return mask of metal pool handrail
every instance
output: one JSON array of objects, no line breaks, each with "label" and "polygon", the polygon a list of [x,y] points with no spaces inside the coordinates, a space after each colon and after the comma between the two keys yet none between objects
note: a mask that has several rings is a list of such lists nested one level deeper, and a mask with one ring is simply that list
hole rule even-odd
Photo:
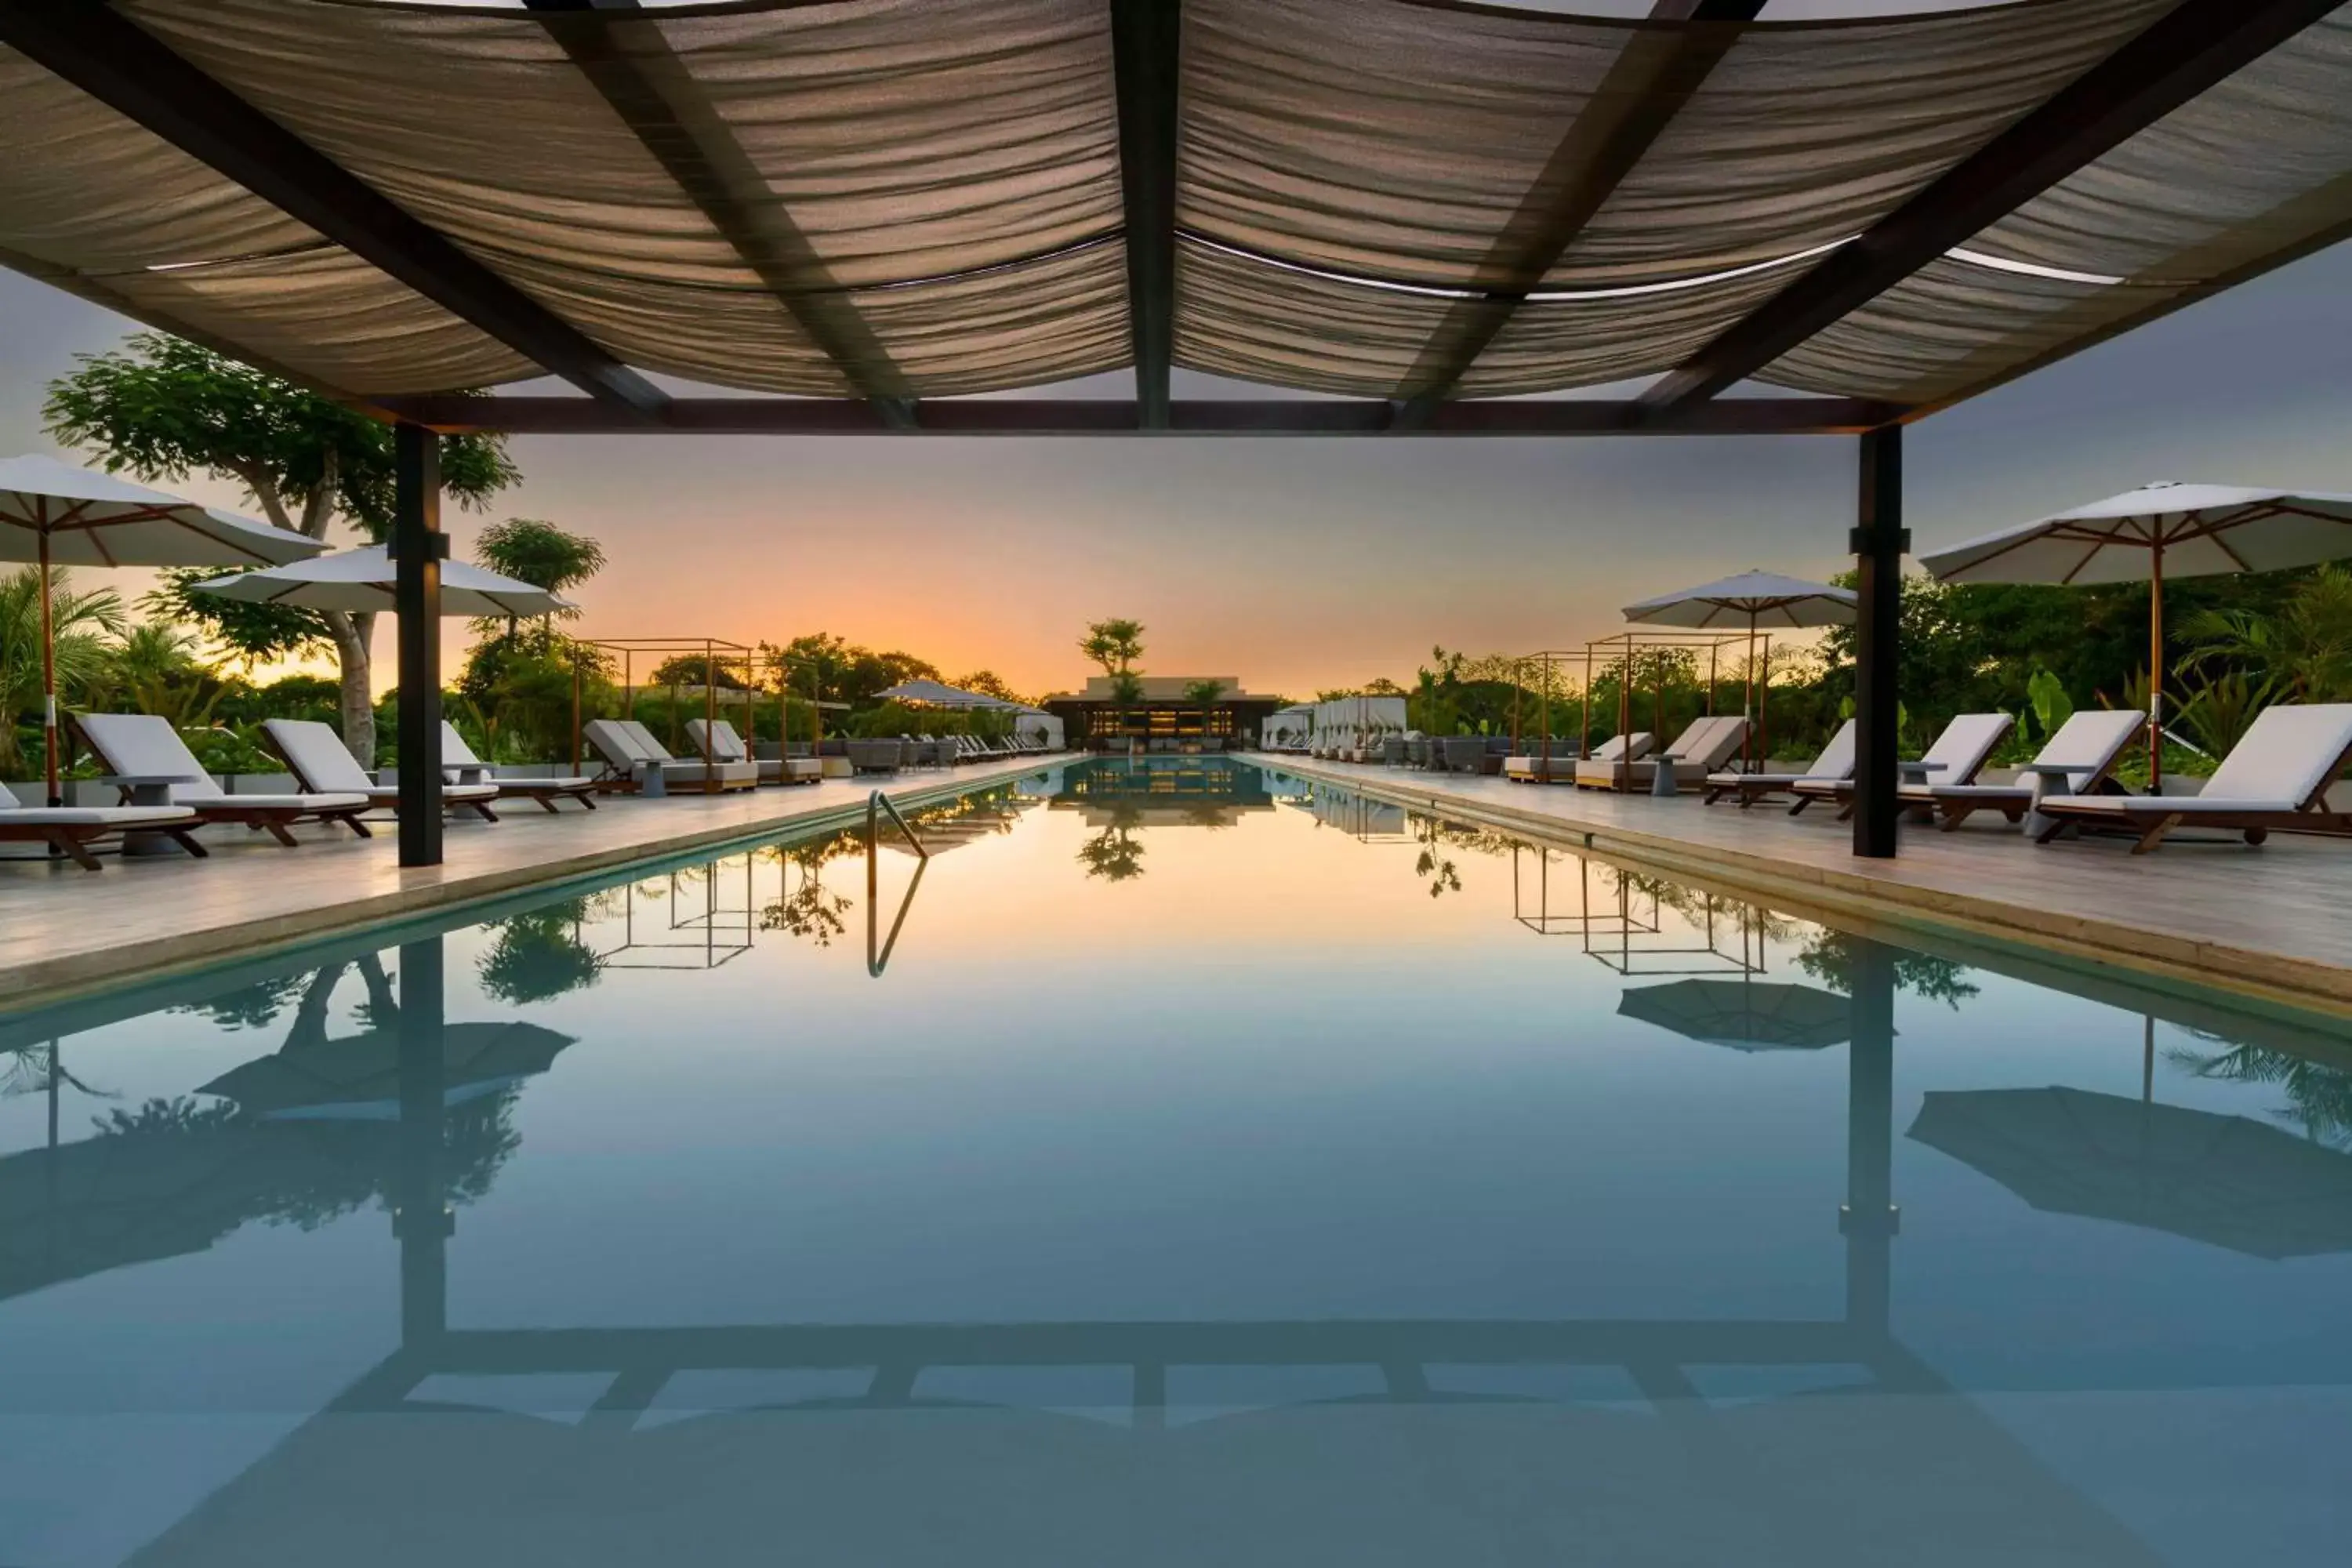
[{"label": "metal pool handrail", "polygon": [[[927,847],[883,792],[876,789],[869,794],[866,816],[866,905],[868,919],[868,971],[871,977],[879,978],[884,973],[930,857]],[[886,941],[878,937],[878,833],[880,814],[887,812],[919,857],[918,864]]]}]

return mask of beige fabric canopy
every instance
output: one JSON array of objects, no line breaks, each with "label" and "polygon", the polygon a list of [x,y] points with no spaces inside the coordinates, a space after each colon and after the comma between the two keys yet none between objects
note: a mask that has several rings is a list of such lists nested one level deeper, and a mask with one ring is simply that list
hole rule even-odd
[{"label": "beige fabric canopy", "polygon": [[[351,0],[116,0],[114,10],[625,364],[743,389],[835,397],[919,398],[1038,385],[1129,365],[1135,355],[1114,0],[788,0],[562,12]],[[1183,0],[1176,74],[1174,362],[1278,386],[1370,397],[1491,396],[1574,388],[1667,373],[2168,15],[2179,0],[2047,0],[1859,22],[1625,22],[1421,0]],[[1810,392],[1927,405],[1962,396],[2323,242],[2352,222],[2352,13],[2323,18],[1765,367],[1759,379]],[[33,59],[0,47],[0,262],[317,384],[356,395],[413,394],[530,379],[542,365]],[[1526,237],[1591,191],[1624,116],[1656,106],[1652,137],[1550,254]],[[1479,326],[1465,364],[1440,351]]]}]

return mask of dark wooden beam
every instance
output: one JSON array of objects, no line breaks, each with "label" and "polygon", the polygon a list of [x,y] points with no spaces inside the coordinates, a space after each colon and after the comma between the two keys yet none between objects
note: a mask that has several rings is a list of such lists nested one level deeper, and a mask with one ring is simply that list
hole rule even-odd
[{"label": "dark wooden beam", "polygon": [[553,313],[105,4],[0,0],[1,41],[545,369],[642,421],[657,418],[666,395]]},{"label": "dark wooden beam", "polygon": [[911,428],[912,393],[882,345],[695,79],[669,47],[656,23],[642,16],[639,0],[523,0],[615,113],[835,366],[853,392],[873,403],[883,424]]},{"label": "dark wooden beam", "polygon": [[[1166,436],[1395,436],[1408,438],[1542,437],[1854,435],[1901,419],[1907,409],[1865,400],[1800,397],[1718,399],[1669,419],[1635,420],[1635,405],[1622,401],[1476,400],[1448,402],[1417,429],[1398,431],[1391,424],[1391,405],[1379,400],[1277,399],[1171,401],[1163,428]],[[839,436],[889,434],[863,401],[785,398],[678,397],[671,401],[661,424],[650,426],[581,397],[388,395],[371,400],[399,417],[447,433],[487,430],[520,434],[706,434]],[[1137,405],[1122,399],[929,399],[918,405],[915,435],[1055,437],[1137,435],[1139,426]]]},{"label": "dark wooden beam", "polygon": [[1179,62],[1182,20],[1181,0],[1110,0],[1132,342],[1137,384],[1136,411],[1141,428],[1166,428],[1171,419],[1170,383],[1173,342]]},{"label": "dark wooden beam", "polygon": [[1395,418],[1405,428],[1424,424],[1579,236],[1738,39],[1741,25],[1755,18],[1766,0],[1654,0],[1652,20],[1687,22],[1692,26],[1633,33],[1468,282],[1484,294],[1453,305],[1423,347],[1409,376]]},{"label": "dark wooden beam", "polygon": [[440,440],[435,431],[404,422],[394,427],[394,519],[391,546],[394,563],[398,686],[398,860],[403,867],[439,865],[443,859],[441,624],[441,571],[449,543],[440,526]]},{"label": "dark wooden beam", "polygon": [[1909,547],[1909,534],[1903,525],[1902,428],[1898,425],[1864,434],[1860,440],[1857,520],[1849,540],[1858,567],[1855,658],[1855,765],[1853,776],[1853,850],[1857,857],[1887,859],[1897,853],[1900,599],[1903,558]]},{"label": "dark wooden beam", "polygon": [[2338,7],[2342,0],[2182,0],[2179,6],[1934,182],[1853,242],[1832,254],[1642,395],[1646,412],[1678,408],[1716,396],[1774,361]]}]

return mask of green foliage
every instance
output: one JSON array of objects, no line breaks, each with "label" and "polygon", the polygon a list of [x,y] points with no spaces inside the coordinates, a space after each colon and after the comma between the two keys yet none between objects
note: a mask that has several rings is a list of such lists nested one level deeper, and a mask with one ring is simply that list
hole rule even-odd
[{"label": "green foliage", "polygon": [[[137,333],[119,352],[78,357],[79,369],[50,384],[44,409],[48,432],[67,446],[96,452],[102,468],[151,483],[177,483],[199,472],[236,478],[280,526],[298,525],[292,511],[324,495],[320,510],[340,514],[373,541],[390,533],[394,501],[392,427],[358,411],[184,341],[158,333]],[[443,492],[463,506],[478,506],[519,479],[500,437],[467,434],[441,439]]]},{"label": "green foliage", "polygon": [[761,643],[759,655],[766,683],[772,689],[781,671],[787,675],[794,696],[805,698],[814,674],[820,700],[859,709],[873,706],[881,691],[909,679],[941,679],[938,666],[900,650],[877,651],[823,632],[797,637],[781,649]]},{"label": "green foliage", "polygon": [[[40,767],[39,738],[42,712],[41,598],[37,567],[27,566],[0,576],[0,775],[17,777]],[[52,571],[49,598],[57,680],[61,708],[81,707],[106,675],[110,656],[110,640],[124,631],[121,597],[108,588],[77,594],[66,569]],[[19,728],[30,721],[30,742]]]},{"label": "green foliage", "polygon": [[959,689],[997,698],[1001,700],[1027,705],[1031,700],[1015,691],[1001,678],[990,669],[981,668],[962,676],[948,683]]},{"label": "green foliage", "polygon": [[2027,683],[2028,710],[2032,714],[2039,738],[2045,741],[2055,733],[2074,713],[2076,708],[2058,677],[2047,668],[2037,668]]},{"label": "green foliage", "polygon": [[1225,682],[1213,679],[1203,679],[1189,682],[1183,689],[1184,700],[1189,703],[1205,708],[1218,704],[1226,690]]},{"label": "green foliage", "polygon": [[224,573],[216,568],[173,568],[160,572],[156,586],[141,598],[141,607],[151,615],[200,626],[216,655],[251,668],[265,663],[314,657],[333,649],[330,624],[319,612],[286,605],[242,602],[194,592],[195,584],[242,573]]},{"label": "green foliage", "polygon": [[2244,669],[2224,668],[2217,672],[2196,675],[2189,685],[2183,700],[2175,706],[2169,727],[2176,727],[2214,758],[2224,755],[2241,740],[2260,710],[2260,689]]},{"label": "green foliage", "polygon": [[1091,623],[1077,647],[1087,658],[1100,665],[1107,675],[1115,678],[1131,673],[1133,664],[1146,650],[1141,637],[1145,628],[1140,622],[1126,618],[1112,618]]},{"label": "green foliage", "polygon": [[1110,689],[1112,700],[1118,704],[1130,706],[1142,702],[1145,688],[1141,677],[1128,671],[1122,670],[1110,676]]},{"label": "green foliage", "polygon": [[2296,578],[2273,605],[2201,609],[2181,619],[2179,635],[2192,645],[2175,668],[2183,672],[2210,669],[2217,665],[2242,671],[2252,680],[2257,701],[2331,702],[2352,699],[2352,571],[2330,563]]},{"label": "green foliage", "polygon": [[574,898],[499,921],[498,937],[478,963],[478,974],[486,994],[517,1005],[542,1001],[593,985],[601,978],[602,959],[577,936],[577,927],[585,916],[588,900]]},{"label": "green foliage", "polygon": [[[491,571],[559,594],[593,577],[606,563],[601,546],[591,537],[571,533],[551,522],[530,518],[510,518],[485,528],[476,542],[476,561]],[[471,624],[478,636],[530,640],[541,653],[552,650],[557,637],[552,621],[577,619],[579,609],[562,609],[538,619],[530,632],[522,631],[515,616],[478,618]]]}]

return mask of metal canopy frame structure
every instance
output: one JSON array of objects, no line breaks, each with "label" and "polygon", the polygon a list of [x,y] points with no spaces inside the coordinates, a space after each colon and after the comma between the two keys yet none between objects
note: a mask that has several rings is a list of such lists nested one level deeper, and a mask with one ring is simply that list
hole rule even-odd
[{"label": "metal canopy frame structure", "polygon": [[[105,1],[0,0],[0,42],[580,392],[574,396],[396,395],[362,386],[327,389],[401,428],[398,521],[402,689],[438,693],[440,670],[431,608],[441,553],[430,432],[1019,436],[1125,434],[1476,437],[1815,434],[1860,436],[1862,497],[1852,542],[1861,566],[1856,854],[1895,853],[1894,647],[1902,549],[1900,426],[2352,234],[2326,214],[2144,308],[2107,317],[1927,404],[1820,396],[1728,397],[1743,382],[2336,11],[2345,0],[2180,0],[1851,239],[1826,247],[1787,283],[1632,399],[1460,399],[1463,378],[1622,183],[1638,173],[1761,9],[1761,0],[1654,0],[1649,26],[1631,39],[1423,346],[1401,397],[1202,402],[1173,399],[1184,0],[1108,0],[1120,205],[1135,396],[1131,399],[915,398],[721,114],[635,0],[524,0],[526,11],[839,374],[851,397],[672,397],[563,317]],[[275,371],[268,357],[124,296],[104,278],[0,250],[0,261]],[[437,703],[430,697],[404,708],[403,756],[424,760],[437,754]],[[402,862],[426,865],[441,858],[437,812],[402,813]]]}]

